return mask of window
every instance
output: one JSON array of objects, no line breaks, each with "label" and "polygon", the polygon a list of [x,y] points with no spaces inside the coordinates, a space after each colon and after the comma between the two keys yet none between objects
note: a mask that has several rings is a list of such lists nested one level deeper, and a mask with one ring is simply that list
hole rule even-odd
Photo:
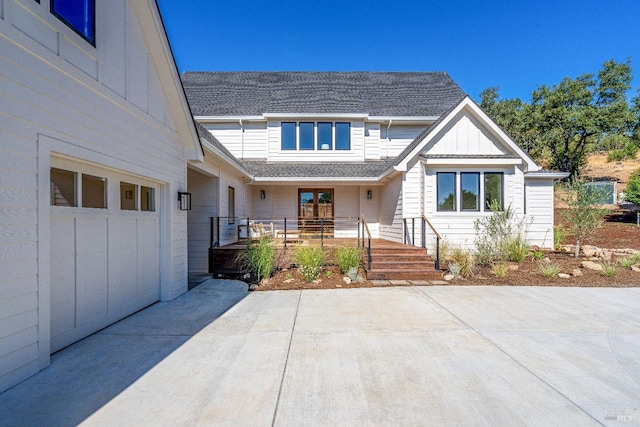
[{"label": "window", "polygon": [[229,186],[228,189],[228,224],[235,224],[235,190],[234,188]]},{"label": "window", "polygon": [[73,207],[77,206],[76,189],[76,184],[77,174],[74,172],[55,168],[51,168],[50,173],[50,202],[52,206],[60,206]]},{"label": "window", "polygon": [[[495,200],[498,201],[499,205],[502,210],[503,206],[503,173],[486,172],[484,175],[485,201],[485,210],[490,211],[490,206],[491,202]],[[526,196],[525,199],[526,202]]]},{"label": "window", "polygon": [[281,124],[281,150],[296,150],[296,123],[290,122],[286,122]]},{"label": "window", "polygon": [[314,123],[310,122],[303,122],[299,124],[299,150],[314,150]]},{"label": "window", "polygon": [[281,122],[281,150],[320,150],[324,151],[343,150],[350,150],[350,122]]},{"label": "window", "polygon": [[52,13],[90,43],[95,46],[95,0],[51,0],[51,4],[50,9]]},{"label": "window", "polygon": [[461,174],[461,194],[462,198],[461,203],[461,210],[466,211],[479,211],[480,209],[479,203],[480,189],[480,173],[469,173],[465,172]]},{"label": "window", "polygon": [[322,150],[331,150],[333,145],[332,123],[328,122],[319,122],[318,125],[318,140],[317,145],[318,143],[317,149]]},{"label": "window", "polygon": [[106,178],[83,174],[82,177],[82,207],[105,209],[107,208],[106,191]]},{"label": "window", "polygon": [[336,150],[350,150],[350,123],[335,123],[336,143]]},{"label": "window", "polygon": [[[504,206],[503,172],[438,172],[436,175],[437,197],[437,211],[449,212],[451,211],[478,212],[482,211],[491,212],[490,205],[492,201],[496,200],[501,208]],[[481,200],[484,200],[484,206],[481,205]],[[460,194],[460,198],[458,202],[458,194]]]},{"label": "window", "polygon": [[124,182],[120,182],[120,210],[137,210],[137,193],[138,187],[137,185]]},{"label": "window", "polygon": [[155,212],[155,189],[150,187],[141,186],[140,195],[140,210],[142,211]]},{"label": "window", "polygon": [[456,173],[445,172],[443,173],[437,173],[436,177],[437,179],[437,199],[438,203],[437,208],[438,211],[456,211]]}]

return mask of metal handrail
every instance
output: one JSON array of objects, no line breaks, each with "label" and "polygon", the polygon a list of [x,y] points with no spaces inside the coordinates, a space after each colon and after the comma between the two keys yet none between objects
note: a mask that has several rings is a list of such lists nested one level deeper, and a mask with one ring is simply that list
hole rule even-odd
[{"label": "metal handrail", "polygon": [[371,234],[367,223],[364,215],[361,215],[362,231],[362,236],[363,242],[362,240],[363,247],[365,247],[364,243],[365,235],[366,230],[367,242],[366,248],[367,258],[367,270],[371,271],[371,264],[372,260],[371,251]]},{"label": "metal handrail", "polygon": [[[442,238],[433,225],[424,214],[417,218],[421,221],[421,247],[426,250],[426,226],[429,226],[435,236],[436,240],[435,269],[440,270],[440,241]],[[415,218],[404,218],[403,243],[408,244],[407,240],[409,239],[409,227],[408,220],[411,219],[411,240],[409,244],[415,246]]]}]

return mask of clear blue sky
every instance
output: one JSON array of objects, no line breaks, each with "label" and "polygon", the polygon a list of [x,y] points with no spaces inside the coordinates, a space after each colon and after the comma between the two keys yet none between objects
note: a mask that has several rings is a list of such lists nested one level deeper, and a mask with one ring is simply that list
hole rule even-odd
[{"label": "clear blue sky", "polygon": [[[480,91],[491,86],[500,86],[502,98],[519,97],[527,101],[538,84],[556,84],[565,76],[573,77],[586,72],[597,72],[605,60],[623,61],[630,57],[634,75],[640,75],[640,0],[548,0],[528,1],[514,0],[458,1],[404,0],[388,1],[333,0],[327,1],[295,0],[246,1],[226,0],[158,0],[180,72],[190,71],[446,71],[472,98],[479,100]],[[635,77],[633,87],[640,87],[640,77]]]}]

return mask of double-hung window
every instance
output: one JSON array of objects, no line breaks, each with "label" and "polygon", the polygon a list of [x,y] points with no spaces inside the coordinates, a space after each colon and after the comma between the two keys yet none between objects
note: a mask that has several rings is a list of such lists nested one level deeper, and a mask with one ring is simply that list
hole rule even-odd
[{"label": "double-hung window", "polygon": [[[490,207],[493,202],[496,201],[501,209],[504,205],[504,197],[503,178],[504,174],[500,172],[436,172],[437,211],[442,212],[478,212],[483,211],[488,212],[492,211]],[[480,203],[483,199],[484,204]]]},{"label": "double-hung window", "polygon": [[50,9],[52,13],[90,43],[95,46],[95,0],[51,0]]}]

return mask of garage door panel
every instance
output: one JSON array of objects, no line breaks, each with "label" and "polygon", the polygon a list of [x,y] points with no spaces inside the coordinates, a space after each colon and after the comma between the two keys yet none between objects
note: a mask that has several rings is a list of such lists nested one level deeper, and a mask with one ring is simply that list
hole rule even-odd
[{"label": "garage door panel", "polygon": [[51,335],[55,336],[75,328],[76,312],[76,293],[75,285],[76,281],[75,232],[76,219],[74,218],[56,216],[51,218],[51,248],[50,253],[51,291],[50,295],[51,303]]}]

